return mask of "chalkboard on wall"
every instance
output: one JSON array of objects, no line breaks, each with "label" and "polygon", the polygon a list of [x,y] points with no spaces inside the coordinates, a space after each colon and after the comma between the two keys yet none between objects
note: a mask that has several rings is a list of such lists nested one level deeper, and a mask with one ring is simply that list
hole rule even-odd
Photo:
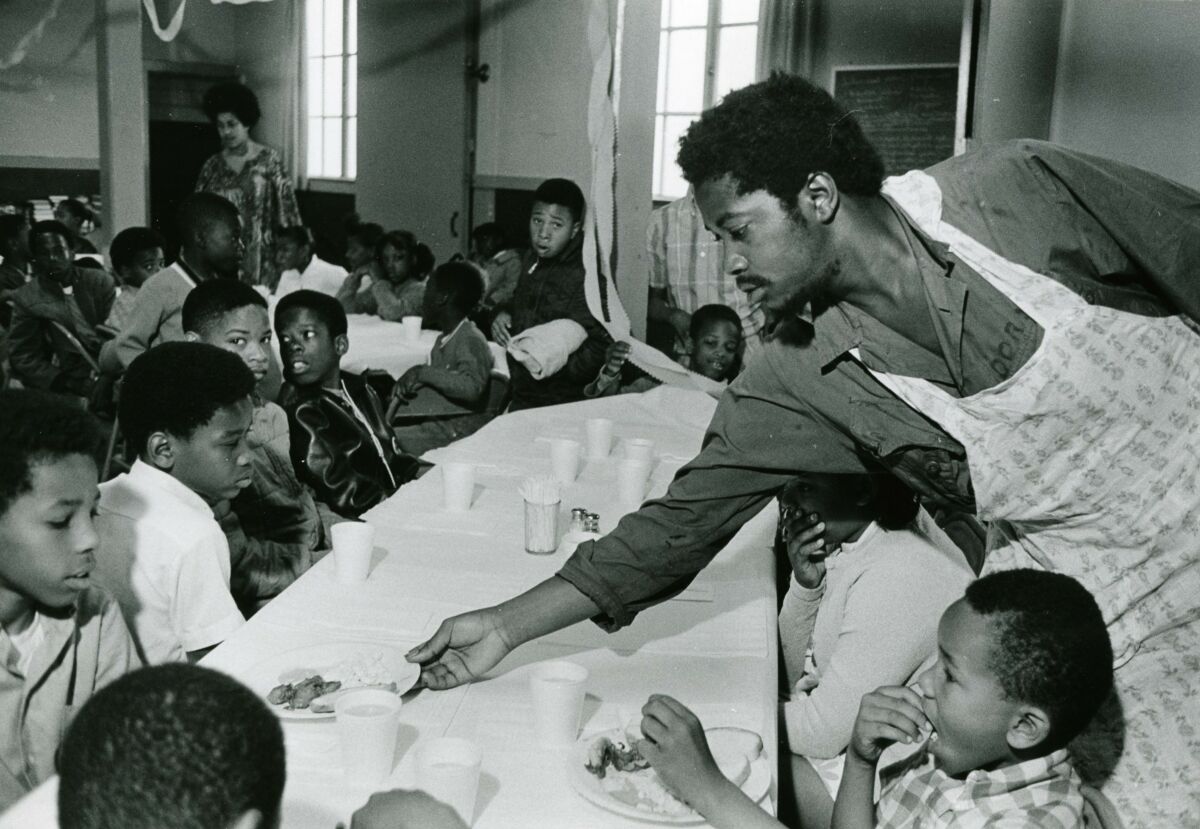
[{"label": "chalkboard on wall", "polygon": [[852,112],[883,159],[887,175],[894,175],[929,166],[954,155],[957,122],[959,68],[957,64],[928,64],[903,66],[834,67],[832,81],[832,92],[837,101]]}]

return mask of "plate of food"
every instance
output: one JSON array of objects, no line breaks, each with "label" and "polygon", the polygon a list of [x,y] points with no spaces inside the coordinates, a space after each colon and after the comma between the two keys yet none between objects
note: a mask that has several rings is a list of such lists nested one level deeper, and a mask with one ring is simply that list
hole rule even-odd
[{"label": "plate of food", "polygon": [[[630,818],[668,824],[697,824],[705,819],[670,793],[649,765],[636,750],[635,743],[640,736],[621,729],[612,729],[581,739],[573,749],[569,777],[573,788],[587,800],[605,809]],[[705,730],[710,739],[710,748],[721,772],[757,804],[769,791],[771,780],[771,766],[763,755],[761,739],[752,732],[737,728],[717,728]]]},{"label": "plate of food", "polygon": [[419,666],[406,661],[401,651],[383,644],[356,642],[347,642],[306,647],[280,654],[259,664],[248,684],[268,702],[270,708],[283,719],[307,720],[333,717],[336,699],[350,690],[373,688],[391,691],[399,695],[411,689],[421,674]]}]

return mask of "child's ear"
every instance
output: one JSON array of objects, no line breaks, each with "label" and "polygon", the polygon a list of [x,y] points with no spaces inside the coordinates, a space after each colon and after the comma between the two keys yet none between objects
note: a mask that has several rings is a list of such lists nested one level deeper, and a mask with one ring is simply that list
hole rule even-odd
[{"label": "child's ear", "polygon": [[1010,725],[1006,736],[1007,742],[1014,752],[1021,753],[1031,750],[1047,739],[1051,729],[1051,721],[1045,710],[1036,706],[1026,705],[1020,707],[1013,721]]},{"label": "child's ear", "polygon": [[148,461],[157,468],[164,471],[169,471],[173,468],[175,461],[173,439],[166,432],[153,432],[147,440],[145,450]]},{"label": "child's ear", "polygon": [[348,337],[344,334],[340,334],[335,337],[333,342],[335,353],[340,357],[345,355],[348,350]]},{"label": "child's ear", "polygon": [[575,238],[582,228],[582,222],[577,221],[572,224],[571,239]]}]

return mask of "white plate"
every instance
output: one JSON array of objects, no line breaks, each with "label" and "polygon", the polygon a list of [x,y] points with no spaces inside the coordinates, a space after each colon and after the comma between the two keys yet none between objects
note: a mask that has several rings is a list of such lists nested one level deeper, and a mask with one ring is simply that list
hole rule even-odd
[{"label": "white plate", "polygon": [[[257,664],[247,680],[247,684],[264,699],[274,687],[286,683],[299,681],[309,676],[326,674],[332,667],[360,656],[381,655],[399,694],[406,692],[415,684],[420,675],[420,666],[405,661],[403,652],[385,644],[360,642],[343,642],[304,647],[283,653]],[[312,720],[334,717],[333,712],[317,713],[307,709],[292,710],[280,705],[267,704],[281,719]]]},{"label": "white plate", "polygon": [[[614,797],[602,787],[601,780],[586,769],[589,747],[599,737],[607,737],[615,742],[625,740],[624,732],[620,728],[593,734],[579,740],[572,751],[568,774],[570,782],[575,791],[593,804],[626,817],[662,824],[702,824],[706,820],[693,810],[680,815],[667,815],[632,806]],[[771,766],[765,756],[761,755],[749,764],[749,774],[740,789],[757,804],[769,791],[772,775]]]}]

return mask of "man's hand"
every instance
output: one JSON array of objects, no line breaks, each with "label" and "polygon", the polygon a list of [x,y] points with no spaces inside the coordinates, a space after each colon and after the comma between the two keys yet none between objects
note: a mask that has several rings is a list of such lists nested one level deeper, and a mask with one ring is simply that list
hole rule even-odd
[{"label": "man's hand", "polygon": [[351,823],[351,829],[467,829],[467,825],[461,820],[453,808],[422,791],[394,790],[372,794],[364,806],[354,813]]},{"label": "man's hand", "polygon": [[825,576],[826,568],[825,559],[828,554],[823,537],[825,526],[817,513],[810,513],[785,507],[781,512],[780,521],[781,525],[780,532],[796,581],[803,587],[812,589],[820,585]]},{"label": "man's hand", "polygon": [[641,729],[645,739],[636,744],[643,757],[649,762],[668,789],[681,799],[703,814],[709,809],[705,800],[719,791],[725,779],[718,768],[707,743],[702,725],[692,711],[671,697],[653,694],[642,709]]},{"label": "man's hand", "polygon": [[913,743],[921,739],[922,728],[929,722],[924,713],[922,697],[909,688],[896,686],[885,686],[865,695],[861,701],[848,749],[849,756],[866,764],[875,765],[886,747],[896,742]]},{"label": "man's hand", "polygon": [[510,330],[512,319],[511,313],[507,311],[500,311],[494,318],[491,329],[494,341],[498,343],[501,347],[507,348],[512,336]]},{"label": "man's hand", "polygon": [[443,621],[433,636],[407,653],[406,660],[421,664],[421,685],[436,690],[448,689],[477,679],[497,664],[513,649],[504,633],[499,611],[495,608],[487,608],[452,617]]}]

